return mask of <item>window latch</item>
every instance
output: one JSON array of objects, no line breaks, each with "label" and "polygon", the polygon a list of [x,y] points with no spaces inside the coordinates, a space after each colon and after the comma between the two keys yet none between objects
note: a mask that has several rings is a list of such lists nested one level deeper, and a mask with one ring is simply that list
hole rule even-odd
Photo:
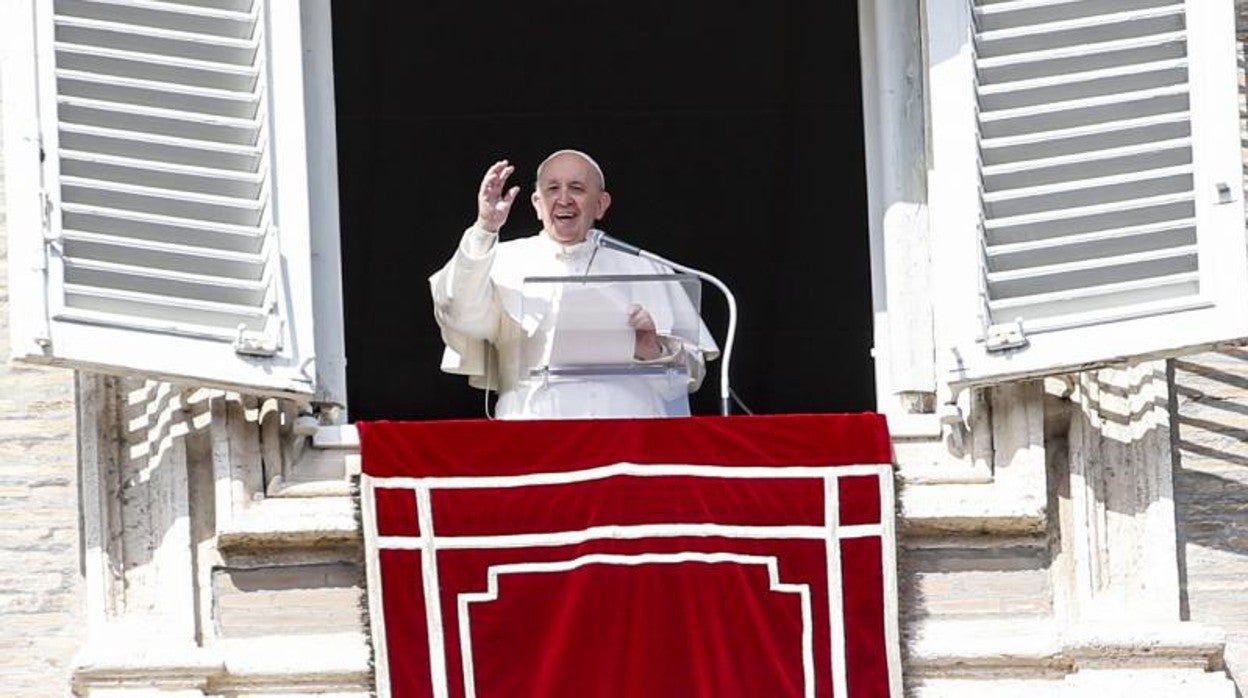
[{"label": "window latch", "polygon": [[986,349],[991,352],[1003,351],[1025,347],[1029,343],[1024,331],[1021,319],[1013,322],[996,324],[990,326],[987,330],[985,338]]},{"label": "window latch", "polygon": [[247,330],[245,325],[240,324],[237,329],[237,334],[233,344],[235,352],[242,355],[265,357],[273,357],[281,348],[282,321],[271,315],[266,318],[265,326],[262,331]]}]

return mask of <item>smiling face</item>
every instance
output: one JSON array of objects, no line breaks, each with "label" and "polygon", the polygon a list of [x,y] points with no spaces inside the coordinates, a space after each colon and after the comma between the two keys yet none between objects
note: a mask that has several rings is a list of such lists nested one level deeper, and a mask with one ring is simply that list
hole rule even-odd
[{"label": "smiling face", "polygon": [[540,168],[532,201],[544,231],[554,240],[563,244],[573,244],[583,241],[595,222],[603,217],[611,200],[595,167],[575,153],[562,153],[551,158]]}]

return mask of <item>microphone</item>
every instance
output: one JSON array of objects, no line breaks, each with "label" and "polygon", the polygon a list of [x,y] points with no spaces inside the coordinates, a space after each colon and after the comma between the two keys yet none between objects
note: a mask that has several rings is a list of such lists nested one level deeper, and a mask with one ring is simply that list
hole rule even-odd
[{"label": "microphone", "polygon": [[604,247],[635,256],[642,256],[644,251],[640,248],[608,235],[603,231],[596,229],[591,229],[587,235],[587,239],[599,246]]},{"label": "microphone", "polygon": [[598,229],[593,229],[588,232],[586,239],[593,242],[596,246],[651,260],[675,270],[695,276],[710,283],[720,290],[727,300],[728,310],[728,325],[721,362],[721,382],[720,387],[721,415],[728,416],[731,412],[731,391],[729,379],[729,370],[731,357],[737,326],[737,306],[735,297],[726,285],[716,277],[706,272],[674,262],[668,259],[613,237]]}]

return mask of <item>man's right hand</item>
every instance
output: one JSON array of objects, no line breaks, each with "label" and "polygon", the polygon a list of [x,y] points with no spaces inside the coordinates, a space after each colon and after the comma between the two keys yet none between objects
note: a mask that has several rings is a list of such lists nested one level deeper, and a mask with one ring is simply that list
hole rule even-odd
[{"label": "man's right hand", "polygon": [[483,179],[479,190],[477,227],[496,234],[505,223],[519,190],[519,186],[514,186],[504,194],[505,183],[515,169],[507,160],[500,160],[492,165],[487,171]]}]

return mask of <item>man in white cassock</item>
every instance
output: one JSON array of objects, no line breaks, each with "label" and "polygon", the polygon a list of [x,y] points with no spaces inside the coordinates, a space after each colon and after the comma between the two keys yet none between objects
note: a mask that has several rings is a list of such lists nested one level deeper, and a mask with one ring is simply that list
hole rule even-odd
[{"label": "man in white cassock", "polygon": [[[632,276],[670,274],[670,270],[652,261],[597,245],[591,232],[611,204],[602,169],[587,153],[561,149],[540,164],[531,201],[543,228],[537,235],[499,243],[498,235],[520,191],[506,184],[515,169],[506,159],[495,163],[486,171],[479,189],[477,221],[465,231],[451,260],[430,278],[435,313],[446,347],[441,370],[467,376],[474,387],[499,391],[496,414],[500,419],[527,419],[657,417],[688,414],[688,394],[700,387],[707,362],[719,352],[688,297],[675,283],[648,284],[650,293],[633,293],[628,304],[599,306],[609,315],[616,312],[632,355],[613,372],[551,373],[549,363],[562,338],[557,304],[579,290],[556,284],[525,283],[526,279],[560,277]],[[673,317],[692,314],[693,331],[679,337],[672,329]]]}]

